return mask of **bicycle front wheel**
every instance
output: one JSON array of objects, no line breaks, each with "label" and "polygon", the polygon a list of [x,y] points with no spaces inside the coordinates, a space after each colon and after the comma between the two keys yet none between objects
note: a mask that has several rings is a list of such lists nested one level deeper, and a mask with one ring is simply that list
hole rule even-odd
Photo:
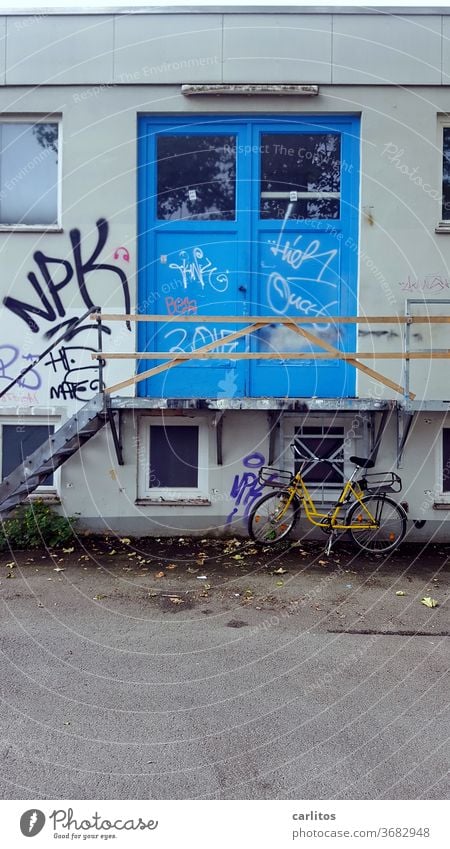
[{"label": "bicycle front wheel", "polygon": [[[393,500],[383,495],[367,495],[362,500],[363,507],[360,502],[355,503],[348,514],[347,523],[355,526],[350,532],[351,539],[363,550],[373,553],[386,553],[395,549],[405,537],[407,516],[403,508]],[[367,510],[375,520],[376,527],[372,529],[357,529],[357,524],[366,525],[370,520]]]},{"label": "bicycle front wheel", "polygon": [[289,535],[298,520],[300,507],[298,501],[295,497],[287,507],[289,496],[287,492],[280,491],[268,494],[259,500],[250,513],[248,524],[249,536],[258,543],[269,545],[277,543]]}]

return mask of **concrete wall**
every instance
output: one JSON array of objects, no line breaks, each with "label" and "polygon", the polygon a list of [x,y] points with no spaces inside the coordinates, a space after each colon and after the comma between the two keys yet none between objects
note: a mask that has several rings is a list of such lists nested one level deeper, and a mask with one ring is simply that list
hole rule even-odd
[{"label": "concrete wall", "polygon": [[247,82],[300,82],[345,84],[446,85],[450,78],[450,52],[448,46],[450,18],[447,14],[367,14],[285,13],[275,12],[243,14],[232,11],[208,14],[198,13],[166,14],[45,15],[0,17],[0,72],[4,85],[111,83]]}]

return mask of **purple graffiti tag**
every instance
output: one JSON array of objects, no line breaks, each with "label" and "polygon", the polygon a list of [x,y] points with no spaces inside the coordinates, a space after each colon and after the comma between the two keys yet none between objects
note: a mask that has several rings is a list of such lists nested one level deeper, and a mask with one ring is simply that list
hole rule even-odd
[{"label": "purple graffiti tag", "polygon": [[[238,513],[241,506],[244,508],[242,518],[247,518],[252,507],[255,502],[263,494],[263,487],[259,482],[257,473],[254,471],[245,471],[240,475],[236,474],[234,478],[230,493],[231,498],[234,499],[234,506],[226,521],[227,525],[231,523],[234,516]],[[265,464],[265,458],[260,452],[254,452],[244,457],[242,462],[245,469],[259,469]]]},{"label": "purple graffiti tag", "polygon": [[[37,360],[37,356],[32,354],[21,355],[19,349],[13,345],[0,345],[0,379],[9,380],[13,380],[17,373],[16,370],[20,360],[24,360],[26,364],[24,367],[30,362]],[[35,391],[40,388],[42,383],[40,375],[35,369],[31,369],[23,379],[19,380],[17,385],[22,389],[26,389],[31,391]],[[12,372],[8,372],[12,367]]]}]

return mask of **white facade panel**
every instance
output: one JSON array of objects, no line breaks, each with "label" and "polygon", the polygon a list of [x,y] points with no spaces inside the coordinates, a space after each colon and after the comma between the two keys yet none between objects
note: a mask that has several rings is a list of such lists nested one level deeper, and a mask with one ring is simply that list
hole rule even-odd
[{"label": "white facade panel", "polygon": [[4,85],[5,81],[5,72],[6,50],[6,17],[0,17],[0,85]]},{"label": "white facade panel", "polygon": [[7,85],[22,85],[102,83],[112,81],[113,55],[113,29],[114,21],[112,16],[102,15],[97,16],[81,15],[71,17],[54,15],[44,16],[37,15],[32,17],[8,17],[7,22],[6,81]]},{"label": "white facade panel", "polygon": [[331,15],[235,15],[229,14],[224,17],[223,72],[223,81],[233,83],[245,82],[302,83],[325,83],[331,81]]},{"label": "white facade panel", "polygon": [[441,19],[437,16],[398,17],[389,15],[334,15],[333,20],[333,83],[354,85],[369,84],[375,85],[398,84],[435,85],[441,83]]},{"label": "white facade panel", "polygon": [[114,82],[127,83],[164,84],[178,82],[221,82],[221,60],[222,20],[220,15],[165,15],[116,16]]}]

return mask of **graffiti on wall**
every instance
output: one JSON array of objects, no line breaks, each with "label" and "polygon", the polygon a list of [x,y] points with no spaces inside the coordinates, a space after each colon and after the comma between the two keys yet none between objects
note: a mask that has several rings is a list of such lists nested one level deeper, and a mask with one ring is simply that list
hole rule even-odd
[{"label": "graffiti on wall", "polygon": [[401,281],[399,285],[401,290],[407,292],[435,292],[437,293],[450,288],[450,283],[448,277],[444,274],[430,273],[432,274],[426,274],[422,277],[418,277],[416,278],[409,275],[406,280]]},{"label": "graffiti on wall", "polygon": [[[80,341],[80,334],[89,332],[97,334],[97,325],[88,319],[75,327],[75,323],[86,310],[110,302],[114,296],[115,307],[127,314],[131,312],[130,289],[127,274],[122,267],[103,260],[109,234],[109,225],[106,219],[100,217],[95,224],[95,245],[88,250],[80,229],[74,228],[69,233],[70,246],[67,256],[55,255],[37,249],[32,256],[33,266],[26,276],[26,290],[3,297],[4,315],[0,340],[0,387],[17,377],[21,371],[40,355],[59,334],[67,333],[65,340],[18,382],[16,386],[1,399],[3,404],[31,403],[47,404],[49,400],[60,400],[65,402],[86,402],[99,391],[98,364],[90,356],[97,349]],[[117,348],[117,325],[103,324],[102,329],[107,347]],[[120,350],[128,349],[134,345],[130,322],[124,322],[125,334],[120,333]],[[124,373],[124,363],[108,363],[108,378],[112,380]],[[114,251],[114,257],[120,262],[130,262],[129,250],[122,246]],[[76,337],[79,342],[74,345],[66,344]],[[82,306],[76,309],[72,305],[81,301]],[[21,338],[20,348],[14,341]]]},{"label": "graffiti on wall", "polygon": [[[0,345],[0,387],[6,384],[12,380],[24,369],[28,367],[38,356],[34,354],[23,354],[17,346],[10,344]],[[41,387],[42,383],[41,377],[37,370],[33,368],[22,378],[18,382],[17,386],[22,389],[33,391],[37,390]]]},{"label": "graffiti on wall", "polygon": [[233,509],[227,517],[226,524],[230,524],[239,515],[246,520],[253,505],[263,494],[263,487],[258,480],[258,472],[261,467],[265,465],[265,456],[259,452],[252,452],[244,457],[242,463],[245,470],[240,474],[235,475],[230,491],[230,496],[234,501]]},{"label": "graffiti on wall", "polygon": [[187,289],[189,284],[193,283],[199,285],[202,290],[209,288],[216,292],[221,293],[225,292],[228,288],[229,282],[229,271],[220,272],[218,268],[204,253],[202,247],[196,246],[188,251],[184,250],[179,253],[179,259],[178,263],[170,263],[169,267],[179,272],[180,278],[184,289]]},{"label": "graffiti on wall", "polygon": [[[35,268],[27,274],[27,278],[30,285],[30,294],[36,296],[30,303],[8,294],[3,300],[4,306],[22,320],[33,334],[40,333],[44,322],[47,337],[50,338],[73,325],[76,319],[66,317],[68,304],[64,301],[73,302],[75,294],[73,288],[77,289],[87,310],[102,303],[102,292],[97,290],[95,298],[92,283],[93,273],[106,272],[119,278],[122,291],[124,312],[129,313],[131,308],[129,284],[125,271],[119,267],[111,264],[98,262],[99,257],[106,245],[109,229],[107,219],[100,219],[96,222],[97,234],[97,242],[90,256],[83,258],[81,230],[73,228],[69,234],[71,245],[71,255],[69,259],[47,255],[39,250],[34,252],[33,257]],[[84,331],[95,329],[91,321],[74,329],[74,336]],[[105,334],[111,334],[111,328],[104,326]]]}]

